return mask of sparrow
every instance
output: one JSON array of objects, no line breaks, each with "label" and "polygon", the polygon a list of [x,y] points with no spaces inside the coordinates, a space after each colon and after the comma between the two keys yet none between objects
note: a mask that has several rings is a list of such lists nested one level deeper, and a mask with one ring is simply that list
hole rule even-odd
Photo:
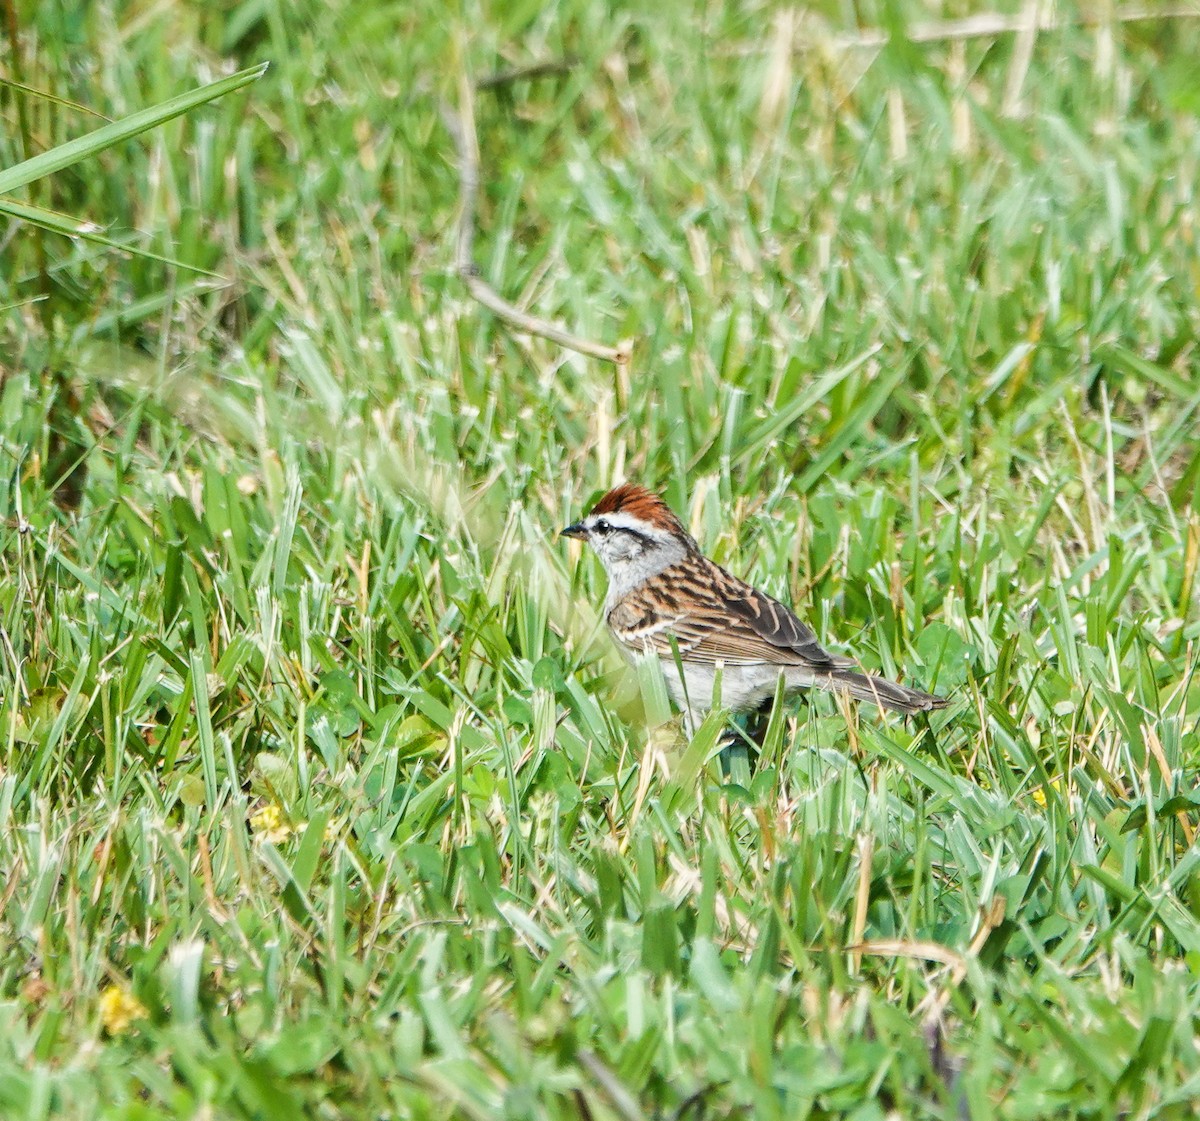
[{"label": "sparrow", "polygon": [[812,632],[788,607],[736,577],[705,556],[677,516],[660,497],[639,485],[624,483],[605,494],[586,517],[562,530],[560,535],[586,541],[599,556],[609,579],[603,616],[614,639],[627,653],[658,658],[672,699],[682,711],[689,734],[693,734],[714,703],[740,714],[758,709],[771,702],[782,677],[787,694],[817,687],[906,714],[944,708],[947,699],[859,671],[854,660],[825,651]]}]

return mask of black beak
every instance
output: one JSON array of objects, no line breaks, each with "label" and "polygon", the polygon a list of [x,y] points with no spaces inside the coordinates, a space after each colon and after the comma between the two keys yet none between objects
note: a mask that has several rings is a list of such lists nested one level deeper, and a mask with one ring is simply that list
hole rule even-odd
[{"label": "black beak", "polygon": [[577,523],[567,527],[560,531],[560,536],[566,537],[584,539],[587,535],[587,531],[582,523]]}]

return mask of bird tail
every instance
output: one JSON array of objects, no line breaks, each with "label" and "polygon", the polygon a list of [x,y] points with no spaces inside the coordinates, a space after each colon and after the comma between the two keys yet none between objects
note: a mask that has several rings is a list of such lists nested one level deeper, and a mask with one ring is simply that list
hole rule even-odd
[{"label": "bird tail", "polygon": [[907,714],[944,708],[951,702],[947,699],[898,684],[877,676],[865,674],[845,669],[839,669],[814,683],[833,691],[847,693],[857,700],[878,705],[887,709]]}]

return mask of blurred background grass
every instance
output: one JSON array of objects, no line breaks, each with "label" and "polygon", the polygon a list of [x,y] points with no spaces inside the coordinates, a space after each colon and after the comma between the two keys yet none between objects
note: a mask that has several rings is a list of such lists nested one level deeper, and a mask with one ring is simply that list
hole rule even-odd
[{"label": "blurred background grass", "polygon": [[[92,223],[127,253],[9,222],[0,241],[0,564],[0,1109],[20,1116],[791,1117],[1187,1115],[1195,1098],[1200,916],[1195,870],[1200,443],[1197,439],[1196,13],[1005,4],[664,4],[646,13],[589,0],[531,4],[53,3],[7,7],[2,167],[235,70],[270,61],[259,82],[33,185],[19,199]],[[931,730],[845,716],[827,701],[776,715],[756,774],[722,778],[707,737],[686,748],[646,729],[662,698],[625,673],[595,622],[603,575],[552,539],[603,487],[628,477],[661,489],[717,559],[799,605],[826,641],[960,700]],[[471,301],[453,270],[458,178],[438,102],[457,103],[463,75],[473,82],[484,181],[476,253],[484,277],[517,304],[598,341],[636,340],[629,368],[602,365],[506,329]]]}]

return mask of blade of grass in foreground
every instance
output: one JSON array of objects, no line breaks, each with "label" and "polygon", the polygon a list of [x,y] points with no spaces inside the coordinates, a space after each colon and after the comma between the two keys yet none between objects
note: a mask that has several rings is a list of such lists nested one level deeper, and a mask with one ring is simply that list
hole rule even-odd
[{"label": "blade of grass in foreground", "polygon": [[0,172],[0,194],[10,193],[36,180],[64,169],[104,150],[251,83],[263,75],[269,64],[264,62],[140,111],[17,164]]},{"label": "blade of grass in foreground", "polygon": [[0,212],[20,220],[72,239],[79,238],[105,247],[162,263],[174,267],[188,270],[219,280],[225,280],[219,274],[179,260],[137,248],[104,236],[98,230],[94,224],[78,220],[50,210],[9,199],[0,198]]}]

